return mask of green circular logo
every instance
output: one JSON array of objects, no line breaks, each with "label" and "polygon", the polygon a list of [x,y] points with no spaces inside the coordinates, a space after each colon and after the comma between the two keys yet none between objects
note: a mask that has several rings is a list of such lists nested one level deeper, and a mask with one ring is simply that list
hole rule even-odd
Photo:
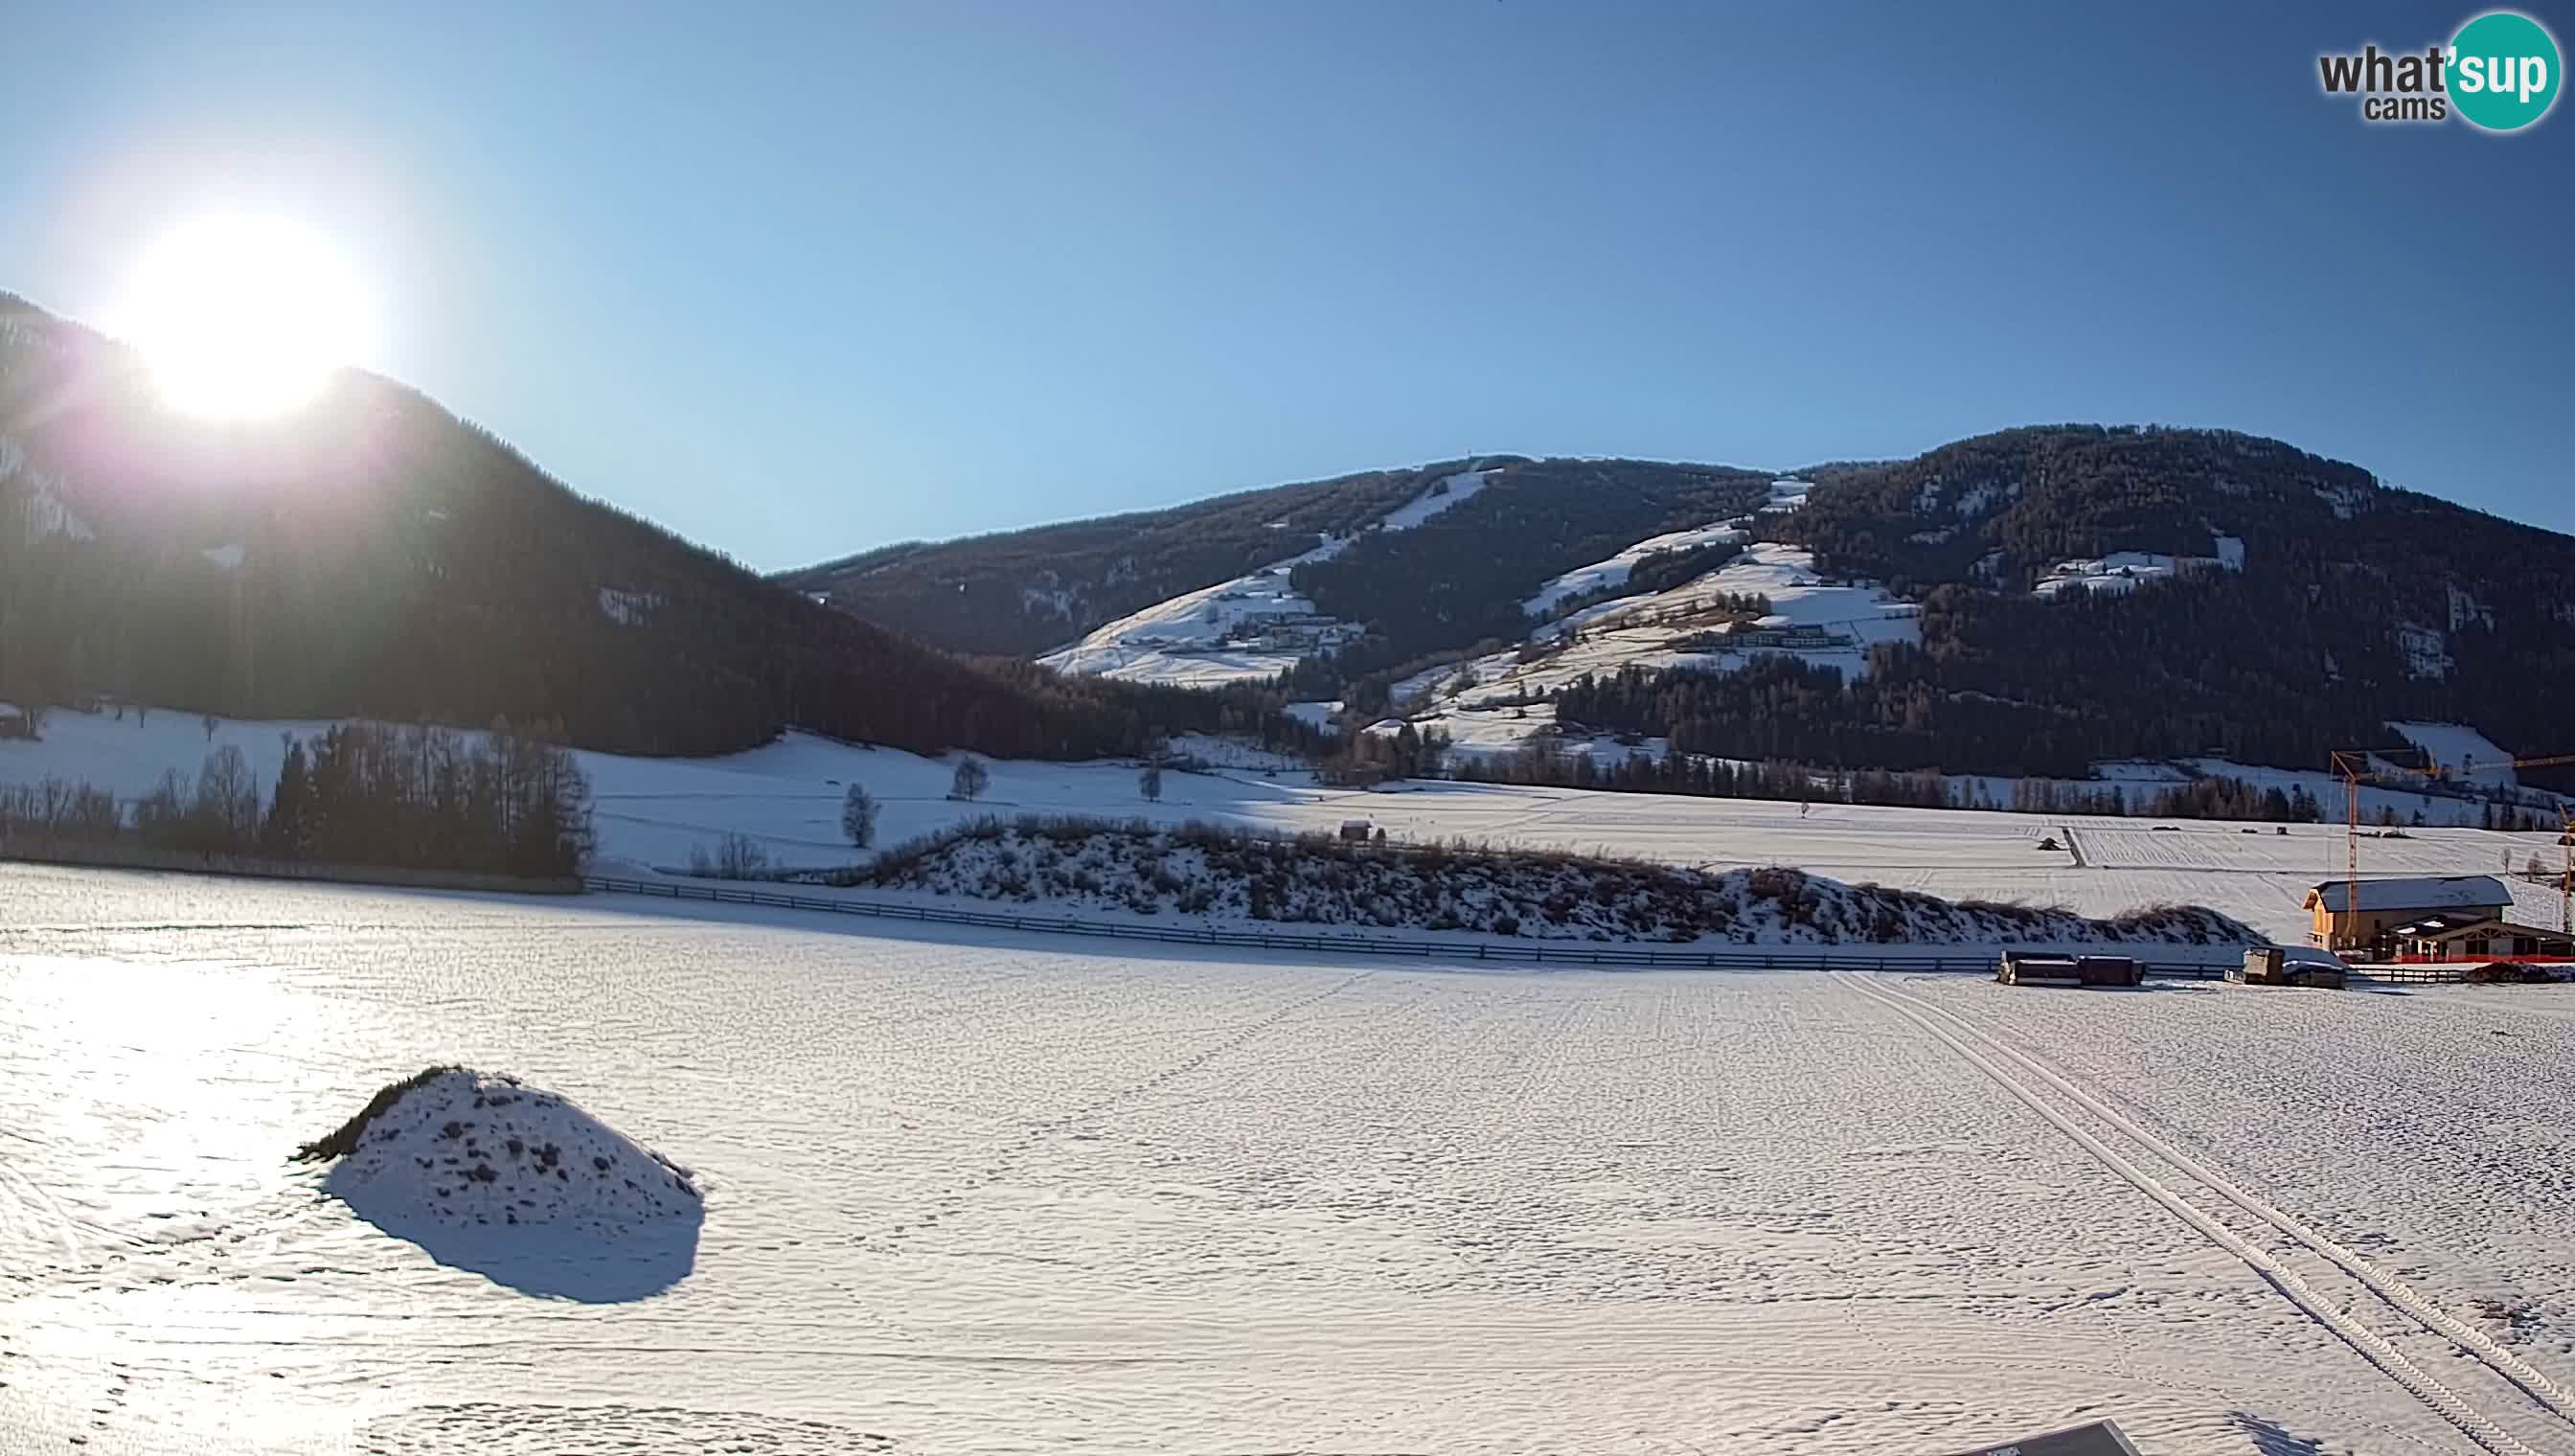
[{"label": "green circular logo", "polygon": [[2459,30],[2451,45],[2446,86],[2451,102],[2462,118],[2481,129],[2499,132],[2518,131],[2536,122],[2550,110],[2561,88],[2560,52],[2551,34],[2535,20],[2515,12],[2497,11],[2477,16]]}]

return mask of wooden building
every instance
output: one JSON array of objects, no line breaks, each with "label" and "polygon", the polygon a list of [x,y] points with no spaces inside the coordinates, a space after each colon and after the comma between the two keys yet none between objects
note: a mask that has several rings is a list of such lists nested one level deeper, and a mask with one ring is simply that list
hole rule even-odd
[{"label": "wooden building", "polygon": [[2391,933],[2395,953],[2401,957],[2437,960],[2477,960],[2508,957],[2575,957],[2575,937],[2559,931],[2518,924],[2495,916],[2449,911],[2396,927]]},{"label": "wooden building", "polygon": [[2303,905],[2311,914],[2311,943],[2323,949],[2380,955],[2393,953],[2393,936],[2398,927],[2439,915],[2456,914],[2473,919],[2500,919],[2512,906],[2512,894],[2501,880],[2491,875],[2361,879],[2357,885],[2357,907],[2346,903],[2352,887],[2344,878],[2316,883],[2304,897]]}]

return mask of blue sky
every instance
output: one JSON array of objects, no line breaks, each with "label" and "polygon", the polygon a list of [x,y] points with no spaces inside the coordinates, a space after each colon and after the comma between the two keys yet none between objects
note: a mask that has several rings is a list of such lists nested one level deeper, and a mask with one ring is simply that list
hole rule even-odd
[{"label": "blue sky", "polygon": [[[0,89],[0,286],[79,318],[106,312],[133,256],[186,207],[232,203],[296,215],[336,240],[382,301],[376,367],[494,429],[576,487],[772,570],[879,545],[1178,502],[1221,491],[1479,452],[1615,454],[1786,468],[1822,459],[1900,455],[2008,425],[2075,420],[2225,426],[2268,434],[2499,514],[2573,531],[2575,102],[2523,136],[2370,125],[2316,88],[2319,50],[2421,49],[2474,12],[2427,6],[1970,6],[1454,3],[738,5],[124,6],[108,1],[13,14],[11,83]],[[2567,42],[2575,4],[2529,7]]]}]

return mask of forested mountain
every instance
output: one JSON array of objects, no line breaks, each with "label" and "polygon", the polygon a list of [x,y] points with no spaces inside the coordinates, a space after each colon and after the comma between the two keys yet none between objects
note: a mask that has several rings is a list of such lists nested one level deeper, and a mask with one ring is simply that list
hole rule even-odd
[{"label": "forested mountain", "polygon": [[[2389,742],[2388,720],[2462,721],[2522,753],[2566,748],[2575,736],[2575,540],[2378,484],[2367,472],[2271,441],[2225,432],[2068,426],[2017,430],[1957,443],[1906,462],[1820,469],[1805,508],[1774,520],[1769,533],[1812,549],[1819,571],[1876,577],[1923,604],[1920,645],[1877,648],[1866,680],[1849,685],[1777,659],[1736,675],[1641,672],[1575,686],[1558,705],[1570,724],[1672,735],[1676,748],[1862,766],[2012,773],[2079,773],[2096,758],[2220,753],[2240,761],[2318,767],[2330,748]],[[2091,559],[2090,583],[2035,595],[2068,559]],[[2118,553],[2176,558],[2170,573],[2103,562]]]},{"label": "forested mountain", "polygon": [[[104,697],[236,716],[545,724],[582,746],[641,752],[711,753],[761,743],[787,725],[898,746],[1042,757],[1136,751],[1171,731],[1232,728],[1287,742],[1311,733],[1277,712],[1284,699],[1342,698],[1372,714],[1427,668],[1457,688],[1448,708],[1491,695],[1515,723],[1667,737],[1682,751],[1876,769],[2075,775],[2103,757],[2199,755],[2313,768],[2329,748],[2385,741],[2390,719],[2465,722],[2520,752],[2575,745],[2575,540],[2381,485],[2361,469],[2228,432],[2070,426],[2007,430],[1901,461],[1819,465],[1801,483],[1725,467],[1485,456],[1226,496],[1192,507],[872,553],[771,580],[567,489],[491,435],[389,381],[346,374],[324,399],[278,423],[217,425],[170,414],[122,347],[0,295],[0,699],[41,705]],[[1218,693],[1058,676],[1026,660],[1105,622],[1249,576],[1271,585],[1190,607],[1203,646],[1161,645],[1187,670],[1254,648],[1242,681]],[[1732,572],[1792,598],[1756,621],[1723,592]],[[1868,615],[1874,647],[1853,647],[1832,603]],[[1618,608],[1659,591],[1689,598],[1689,612]],[[1616,622],[1638,645],[1602,655]],[[1670,532],[1690,550],[1643,553]]]},{"label": "forested mountain", "polygon": [[1515,461],[1489,472],[1474,498],[1409,530],[1369,534],[1327,560],[1296,566],[1289,578],[1322,615],[1367,625],[1366,637],[1304,664],[1288,679],[1292,697],[1333,696],[1357,678],[1439,651],[1519,641],[1532,626],[1522,604],[1551,578],[1657,533],[1750,514],[1767,494],[1769,475],[1729,468],[1612,460]]},{"label": "forested mountain", "polygon": [[1467,463],[1455,462],[1236,493],[1169,510],[1113,516],[933,544],[905,543],[783,574],[776,580],[799,592],[822,594],[849,613],[955,651],[1032,657],[1072,641],[1092,628],[1152,604],[1249,572],[1312,548],[1319,536],[1343,537],[1360,530]]},{"label": "forested mountain", "polygon": [[[1293,582],[1321,614],[1369,626],[1372,642],[1344,651],[1349,663],[1376,665],[1497,635],[1515,638],[1526,629],[1517,605],[1548,577],[1656,532],[1750,511],[1767,476],[1715,467],[1494,455],[1227,496],[1169,511],[1099,519],[933,545],[909,544],[781,576],[784,585],[822,593],[851,613],[955,650],[1036,655],[1137,610],[1295,557],[1327,538],[1357,537],[1330,560],[1296,567]],[[1475,497],[1401,532],[1372,530],[1386,515],[1468,468],[1485,473]]]},{"label": "forested mountain", "polygon": [[[1342,698],[1372,717],[1386,709],[1387,687],[1439,664],[1488,665],[1421,718],[1474,707],[1479,695],[1519,720],[1549,695],[1566,731],[1668,735],[1677,748],[1743,758],[1787,758],[1846,767],[2078,775],[2104,757],[2222,755],[2236,760],[2313,768],[2331,747],[2386,743],[2391,719],[2465,722],[2520,752],[2575,746],[2575,540],[2383,485],[2360,468],[2233,432],[2095,426],[2025,428],[1962,441],[1906,461],[1838,462],[1800,471],[1813,489],[1764,490],[1771,477],[1727,468],[1500,457],[1226,498],[1195,509],[884,553],[832,569],[836,603],[986,645],[1068,640],[1107,615],[1207,587],[1312,545],[1306,525],[1346,542],[1288,568],[1290,629],[1272,640],[1295,700]],[[1522,607],[1541,584],[1660,534],[1735,519],[1754,540],[1802,550],[1801,605],[1780,604],[1823,647],[1801,655],[1793,632],[1767,650],[1722,652],[1727,640],[1675,617],[1663,637],[1632,630],[1645,663],[1583,681],[1547,665],[1582,661],[1586,623],[1556,627]],[[1918,610],[1918,642],[1842,643],[1823,594],[1836,582],[1877,583]],[[1463,465],[1481,467],[1472,498],[1397,531],[1364,525]],[[1675,570],[1716,570],[1730,547],[1656,558],[1588,600],[1673,590]],[[1292,640],[1295,623],[1337,623],[1282,657],[1276,641]],[[996,606],[933,626],[960,599]]]},{"label": "forested mountain", "polygon": [[554,725],[572,743],[623,752],[706,753],[757,745],[791,723],[846,737],[927,750],[959,745],[1002,755],[1067,756],[1138,750],[1163,731],[1227,727],[1293,732],[1254,692],[1230,698],[1059,678],[1025,664],[964,662],[819,604],[559,484],[500,441],[408,389],[371,377],[343,374],[325,398],[275,423],[222,425],[176,416],[161,406],[128,350],[0,294],[0,699],[42,706],[100,696],[247,718],[367,717]]}]

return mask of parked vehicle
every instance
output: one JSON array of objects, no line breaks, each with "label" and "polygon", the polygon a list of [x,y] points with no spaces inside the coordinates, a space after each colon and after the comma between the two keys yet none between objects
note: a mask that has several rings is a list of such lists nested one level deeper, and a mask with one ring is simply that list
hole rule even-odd
[{"label": "parked vehicle", "polygon": [[2265,946],[2246,949],[2240,965],[2229,967],[2225,979],[2241,984],[2284,985],[2338,989],[2344,988],[2349,967],[2340,958],[2318,948],[2301,946]]}]

